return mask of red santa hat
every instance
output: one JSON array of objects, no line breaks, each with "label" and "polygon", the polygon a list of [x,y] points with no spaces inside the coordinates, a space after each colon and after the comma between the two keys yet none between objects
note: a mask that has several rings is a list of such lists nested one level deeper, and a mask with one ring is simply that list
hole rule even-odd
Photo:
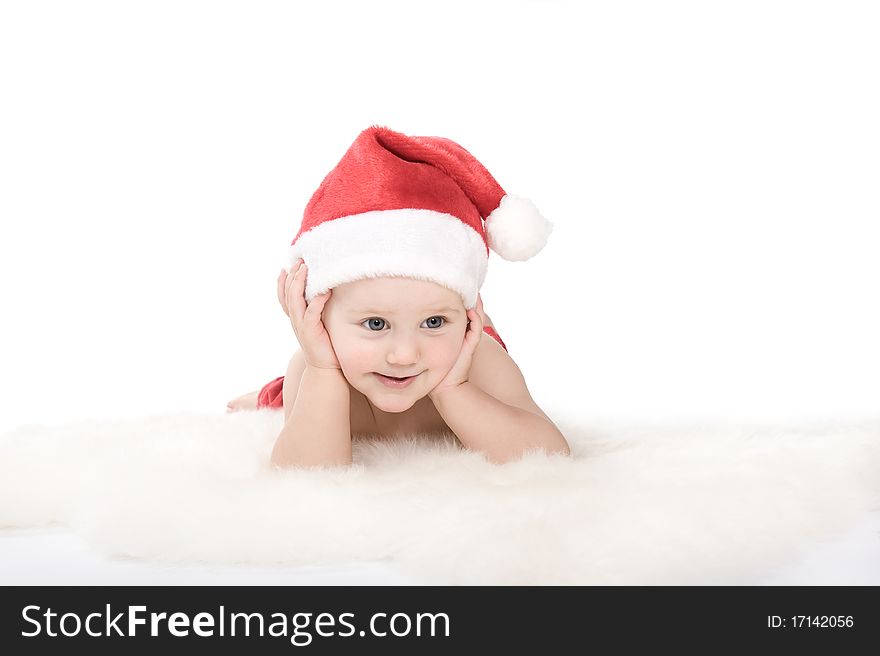
[{"label": "red santa hat", "polygon": [[286,270],[301,257],[309,269],[305,294],[307,301],[343,283],[371,277],[400,276],[435,282],[460,294],[466,309],[475,308],[477,295],[485,279],[490,248],[507,261],[525,261],[540,252],[553,228],[529,200],[507,194],[483,165],[465,149],[450,139],[430,136],[410,136],[376,125],[363,130],[333,170],[326,176],[306,206],[300,229],[287,251]]}]

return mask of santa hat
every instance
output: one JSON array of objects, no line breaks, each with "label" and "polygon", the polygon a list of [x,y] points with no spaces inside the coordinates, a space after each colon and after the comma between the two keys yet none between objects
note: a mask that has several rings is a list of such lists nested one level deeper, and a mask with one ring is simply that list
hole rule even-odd
[{"label": "santa hat", "polygon": [[525,261],[540,252],[553,228],[528,199],[507,195],[485,167],[464,148],[445,137],[409,136],[375,124],[361,132],[333,170],[324,179],[305,208],[302,224],[287,253],[286,270],[301,257],[309,269],[305,294],[307,301],[343,283],[379,276],[400,276],[436,282],[460,294],[466,309],[473,308],[486,274],[490,248],[507,261]]}]

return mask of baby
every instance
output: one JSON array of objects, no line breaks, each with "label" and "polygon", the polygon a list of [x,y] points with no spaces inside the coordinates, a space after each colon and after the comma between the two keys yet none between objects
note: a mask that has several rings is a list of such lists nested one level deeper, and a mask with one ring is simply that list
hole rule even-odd
[{"label": "baby", "polygon": [[[292,267],[278,275],[278,297],[301,347],[291,359],[285,376],[229,404],[231,410],[268,406],[284,408],[284,423],[270,457],[276,467],[349,465],[352,461],[352,436],[394,437],[411,433],[453,433],[465,448],[484,453],[491,462],[503,463],[534,449],[570,455],[565,437],[532,399],[521,374],[484,312],[478,290],[484,276],[487,243],[504,257],[535,245],[497,229],[485,238],[482,216],[490,228],[507,227],[501,205],[510,199],[472,155],[452,141],[437,137],[411,137],[377,126],[365,130],[309,202],[300,231],[290,248]],[[534,211],[531,224],[519,217],[518,232],[530,224],[546,242],[548,223]],[[282,391],[270,399],[272,385]]]}]

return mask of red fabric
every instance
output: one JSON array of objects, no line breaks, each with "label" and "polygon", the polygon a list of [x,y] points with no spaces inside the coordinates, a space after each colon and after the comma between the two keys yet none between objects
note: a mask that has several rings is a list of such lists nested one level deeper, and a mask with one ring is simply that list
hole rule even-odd
[{"label": "red fabric", "polygon": [[382,126],[372,126],[361,132],[339,162],[324,179],[307,204],[299,230],[293,243],[304,233],[324,222],[369,211],[414,208],[432,210],[453,215],[478,233],[484,241],[488,258],[489,248],[482,220],[499,206],[505,192],[484,166],[471,153],[450,139],[430,136],[409,136]]},{"label": "red fabric", "polygon": [[507,347],[501,339],[499,334],[490,326],[484,325],[483,330],[485,333],[492,337],[507,351]]},{"label": "red fabric", "polygon": [[[258,397],[257,408],[269,407],[274,408],[283,408],[283,386],[284,376],[280,376],[265,385],[261,390]],[[494,339],[507,351],[507,347],[494,329],[488,326],[484,326],[483,331]]]},{"label": "red fabric", "polygon": [[284,376],[280,376],[265,385],[261,390],[258,397],[257,408],[269,407],[274,408],[283,408],[283,400],[282,396]]}]

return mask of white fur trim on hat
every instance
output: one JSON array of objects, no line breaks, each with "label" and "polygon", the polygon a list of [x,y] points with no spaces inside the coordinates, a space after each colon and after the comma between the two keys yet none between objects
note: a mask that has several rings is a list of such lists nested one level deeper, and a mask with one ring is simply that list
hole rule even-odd
[{"label": "white fur trim on hat", "polygon": [[303,258],[308,268],[305,296],[307,301],[341,284],[371,277],[400,276],[435,282],[459,293],[467,310],[476,306],[477,294],[485,279],[488,263],[486,244],[478,233],[455,216],[427,209],[397,209],[372,211],[325,221],[303,234],[288,247],[285,269],[289,269],[298,258]]},{"label": "white fur trim on hat", "polygon": [[507,195],[501,199],[498,207],[485,218],[485,225],[489,247],[505,260],[512,261],[528,260],[543,249],[554,225],[545,219],[534,204],[529,199]]}]

